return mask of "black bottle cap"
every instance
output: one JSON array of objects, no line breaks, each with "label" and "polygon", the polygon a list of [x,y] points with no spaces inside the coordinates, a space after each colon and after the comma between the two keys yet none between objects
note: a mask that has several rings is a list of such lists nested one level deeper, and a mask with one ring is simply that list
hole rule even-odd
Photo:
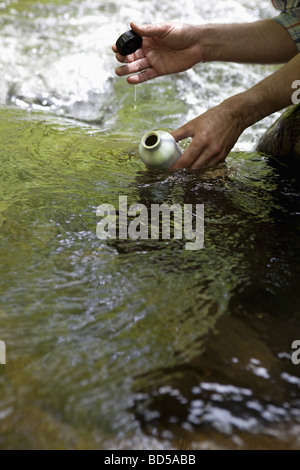
[{"label": "black bottle cap", "polygon": [[121,55],[126,56],[133,53],[142,46],[142,41],[143,41],[142,37],[133,31],[129,30],[121,35],[116,42],[116,46],[118,50],[118,51]]}]

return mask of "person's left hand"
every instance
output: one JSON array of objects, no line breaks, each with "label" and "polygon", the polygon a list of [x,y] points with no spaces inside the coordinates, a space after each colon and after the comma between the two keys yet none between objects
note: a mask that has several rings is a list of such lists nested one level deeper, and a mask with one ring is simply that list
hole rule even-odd
[{"label": "person's left hand", "polygon": [[224,160],[234,145],[245,128],[242,121],[241,116],[234,116],[227,104],[224,102],[219,105],[210,109],[203,114],[192,120],[171,133],[177,142],[188,137],[193,137],[192,142],[182,156],[170,169],[175,170],[186,167],[192,169],[197,169],[203,167],[210,167]]}]

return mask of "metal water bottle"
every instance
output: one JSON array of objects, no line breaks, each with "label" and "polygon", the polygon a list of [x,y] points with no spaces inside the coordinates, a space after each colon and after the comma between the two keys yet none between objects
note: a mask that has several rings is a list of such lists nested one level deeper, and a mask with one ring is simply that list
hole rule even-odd
[{"label": "metal water bottle", "polygon": [[159,130],[157,131],[151,131],[146,133],[142,138],[139,147],[139,154],[141,159],[149,169],[168,169],[179,159],[182,154],[182,151],[175,140],[172,135],[164,131]]}]

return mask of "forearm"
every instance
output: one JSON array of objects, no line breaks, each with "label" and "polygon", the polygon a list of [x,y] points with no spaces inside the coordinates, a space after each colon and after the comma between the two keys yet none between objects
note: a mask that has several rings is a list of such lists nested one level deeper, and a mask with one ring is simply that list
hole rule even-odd
[{"label": "forearm", "polygon": [[284,63],[288,61],[298,53],[298,49],[288,33],[284,28],[272,19],[268,19],[251,23],[239,24],[211,24],[199,26],[199,43],[202,50],[203,61],[225,61],[245,63],[261,63],[265,64],[280,63]]},{"label": "forearm", "polygon": [[292,87],[293,82],[300,79],[300,53],[299,53],[285,65],[277,71],[253,87],[244,92],[227,99],[219,106],[227,108],[234,117],[241,122],[244,129],[257,122],[267,116],[292,104],[292,96],[295,90]]}]

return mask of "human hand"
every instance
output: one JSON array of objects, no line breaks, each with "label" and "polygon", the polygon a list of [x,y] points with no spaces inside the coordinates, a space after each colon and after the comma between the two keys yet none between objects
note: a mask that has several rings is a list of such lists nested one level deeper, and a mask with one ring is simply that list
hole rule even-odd
[{"label": "human hand", "polygon": [[238,139],[240,135],[247,126],[243,124],[241,117],[230,109],[227,103],[230,99],[211,109],[201,115],[171,133],[177,142],[188,137],[192,137],[193,141],[181,157],[171,168],[171,170],[188,167],[190,169],[197,169],[203,167],[210,167],[224,160]]},{"label": "human hand", "polygon": [[119,54],[115,44],[112,48],[116,54],[116,58],[121,62],[126,64],[116,69],[116,74],[122,76],[134,74],[127,78],[128,83],[133,84],[141,83],[160,76],[185,71],[197,63],[202,60],[202,50],[200,42],[200,35],[201,27],[192,25],[177,23],[161,23],[144,25],[140,26],[132,22],[131,25],[132,30],[143,37],[142,47],[132,54],[126,57]]}]

